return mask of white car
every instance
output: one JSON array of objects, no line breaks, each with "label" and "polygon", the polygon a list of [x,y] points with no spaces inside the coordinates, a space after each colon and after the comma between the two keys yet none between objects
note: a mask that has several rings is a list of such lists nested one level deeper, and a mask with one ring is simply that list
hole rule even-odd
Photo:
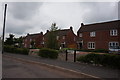
[{"label": "white car", "polygon": [[120,46],[115,46],[117,47],[113,47],[109,48],[109,53],[113,53],[120,54]]}]

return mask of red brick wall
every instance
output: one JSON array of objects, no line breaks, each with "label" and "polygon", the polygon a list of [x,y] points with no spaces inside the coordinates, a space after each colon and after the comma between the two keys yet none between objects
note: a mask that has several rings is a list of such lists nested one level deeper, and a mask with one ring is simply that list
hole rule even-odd
[{"label": "red brick wall", "polygon": [[[41,43],[42,43],[43,39],[43,35],[42,34],[38,34],[40,35],[28,36],[23,40],[24,46],[24,48],[26,43],[26,48],[30,48],[30,44],[31,44],[30,40],[31,38],[33,42],[35,39],[35,47],[39,48],[43,47]],[[27,42],[26,40],[27,38]]]},{"label": "red brick wall", "polygon": [[118,31],[118,36],[110,36],[110,30],[106,30],[96,31],[96,36],[94,37],[90,37],[90,32],[84,32],[82,33],[83,35],[82,39],[83,37],[83,47],[84,49],[88,49],[88,44],[87,46],[88,42],[95,42],[95,49],[108,49],[109,47],[108,48],[109,42],[115,41],[119,42],[120,45],[120,34],[119,36],[120,32],[120,28]]},{"label": "red brick wall", "polygon": [[[71,30],[67,33],[66,38],[67,48],[77,48],[77,44],[76,43],[77,36],[74,34],[72,30]],[[75,37],[75,42],[74,40]]]}]

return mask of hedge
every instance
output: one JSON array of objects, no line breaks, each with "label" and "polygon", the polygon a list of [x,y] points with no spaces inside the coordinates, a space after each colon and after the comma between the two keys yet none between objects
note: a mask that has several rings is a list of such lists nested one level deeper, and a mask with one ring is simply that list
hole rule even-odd
[{"label": "hedge", "polygon": [[29,51],[28,49],[24,48],[17,48],[12,46],[6,45],[4,46],[4,50],[5,52],[16,53],[21,54],[28,55]]},{"label": "hedge", "polygon": [[88,54],[84,56],[80,56],[77,60],[85,63],[95,64],[99,64],[104,66],[108,66],[114,68],[119,68],[120,70],[120,55],[106,54],[100,54],[90,53],[92,54]]},{"label": "hedge", "polygon": [[109,51],[105,49],[97,49],[93,50],[85,49],[80,49],[76,51],[82,51],[89,52],[93,52],[104,53],[108,53]]},{"label": "hedge", "polygon": [[58,51],[56,50],[45,48],[44,49],[40,49],[39,54],[39,56],[46,58],[57,59],[58,57]]}]

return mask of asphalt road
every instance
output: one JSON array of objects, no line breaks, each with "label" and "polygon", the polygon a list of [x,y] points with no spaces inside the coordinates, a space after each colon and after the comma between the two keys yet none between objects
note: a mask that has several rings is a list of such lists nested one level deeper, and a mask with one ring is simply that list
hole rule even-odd
[{"label": "asphalt road", "polygon": [[3,69],[2,73],[3,71],[2,76],[4,78],[81,78],[80,76],[76,76],[73,74],[71,74],[60,71],[53,69],[52,69],[42,66],[35,64],[27,63],[15,60],[11,58],[9,58],[3,57],[2,60],[3,58],[2,65],[3,63],[2,68]]}]

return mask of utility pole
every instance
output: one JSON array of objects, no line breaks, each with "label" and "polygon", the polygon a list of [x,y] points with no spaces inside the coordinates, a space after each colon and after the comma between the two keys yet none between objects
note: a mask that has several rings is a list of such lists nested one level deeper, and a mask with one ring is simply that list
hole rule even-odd
[{"label": "utility pole", "polygon": [[7,4],[5,4],[4,16],[3,29],[2,42],[2,55],[4,52],[4,40],[5,30],[5,26],[6,18],[6,14]]}]

